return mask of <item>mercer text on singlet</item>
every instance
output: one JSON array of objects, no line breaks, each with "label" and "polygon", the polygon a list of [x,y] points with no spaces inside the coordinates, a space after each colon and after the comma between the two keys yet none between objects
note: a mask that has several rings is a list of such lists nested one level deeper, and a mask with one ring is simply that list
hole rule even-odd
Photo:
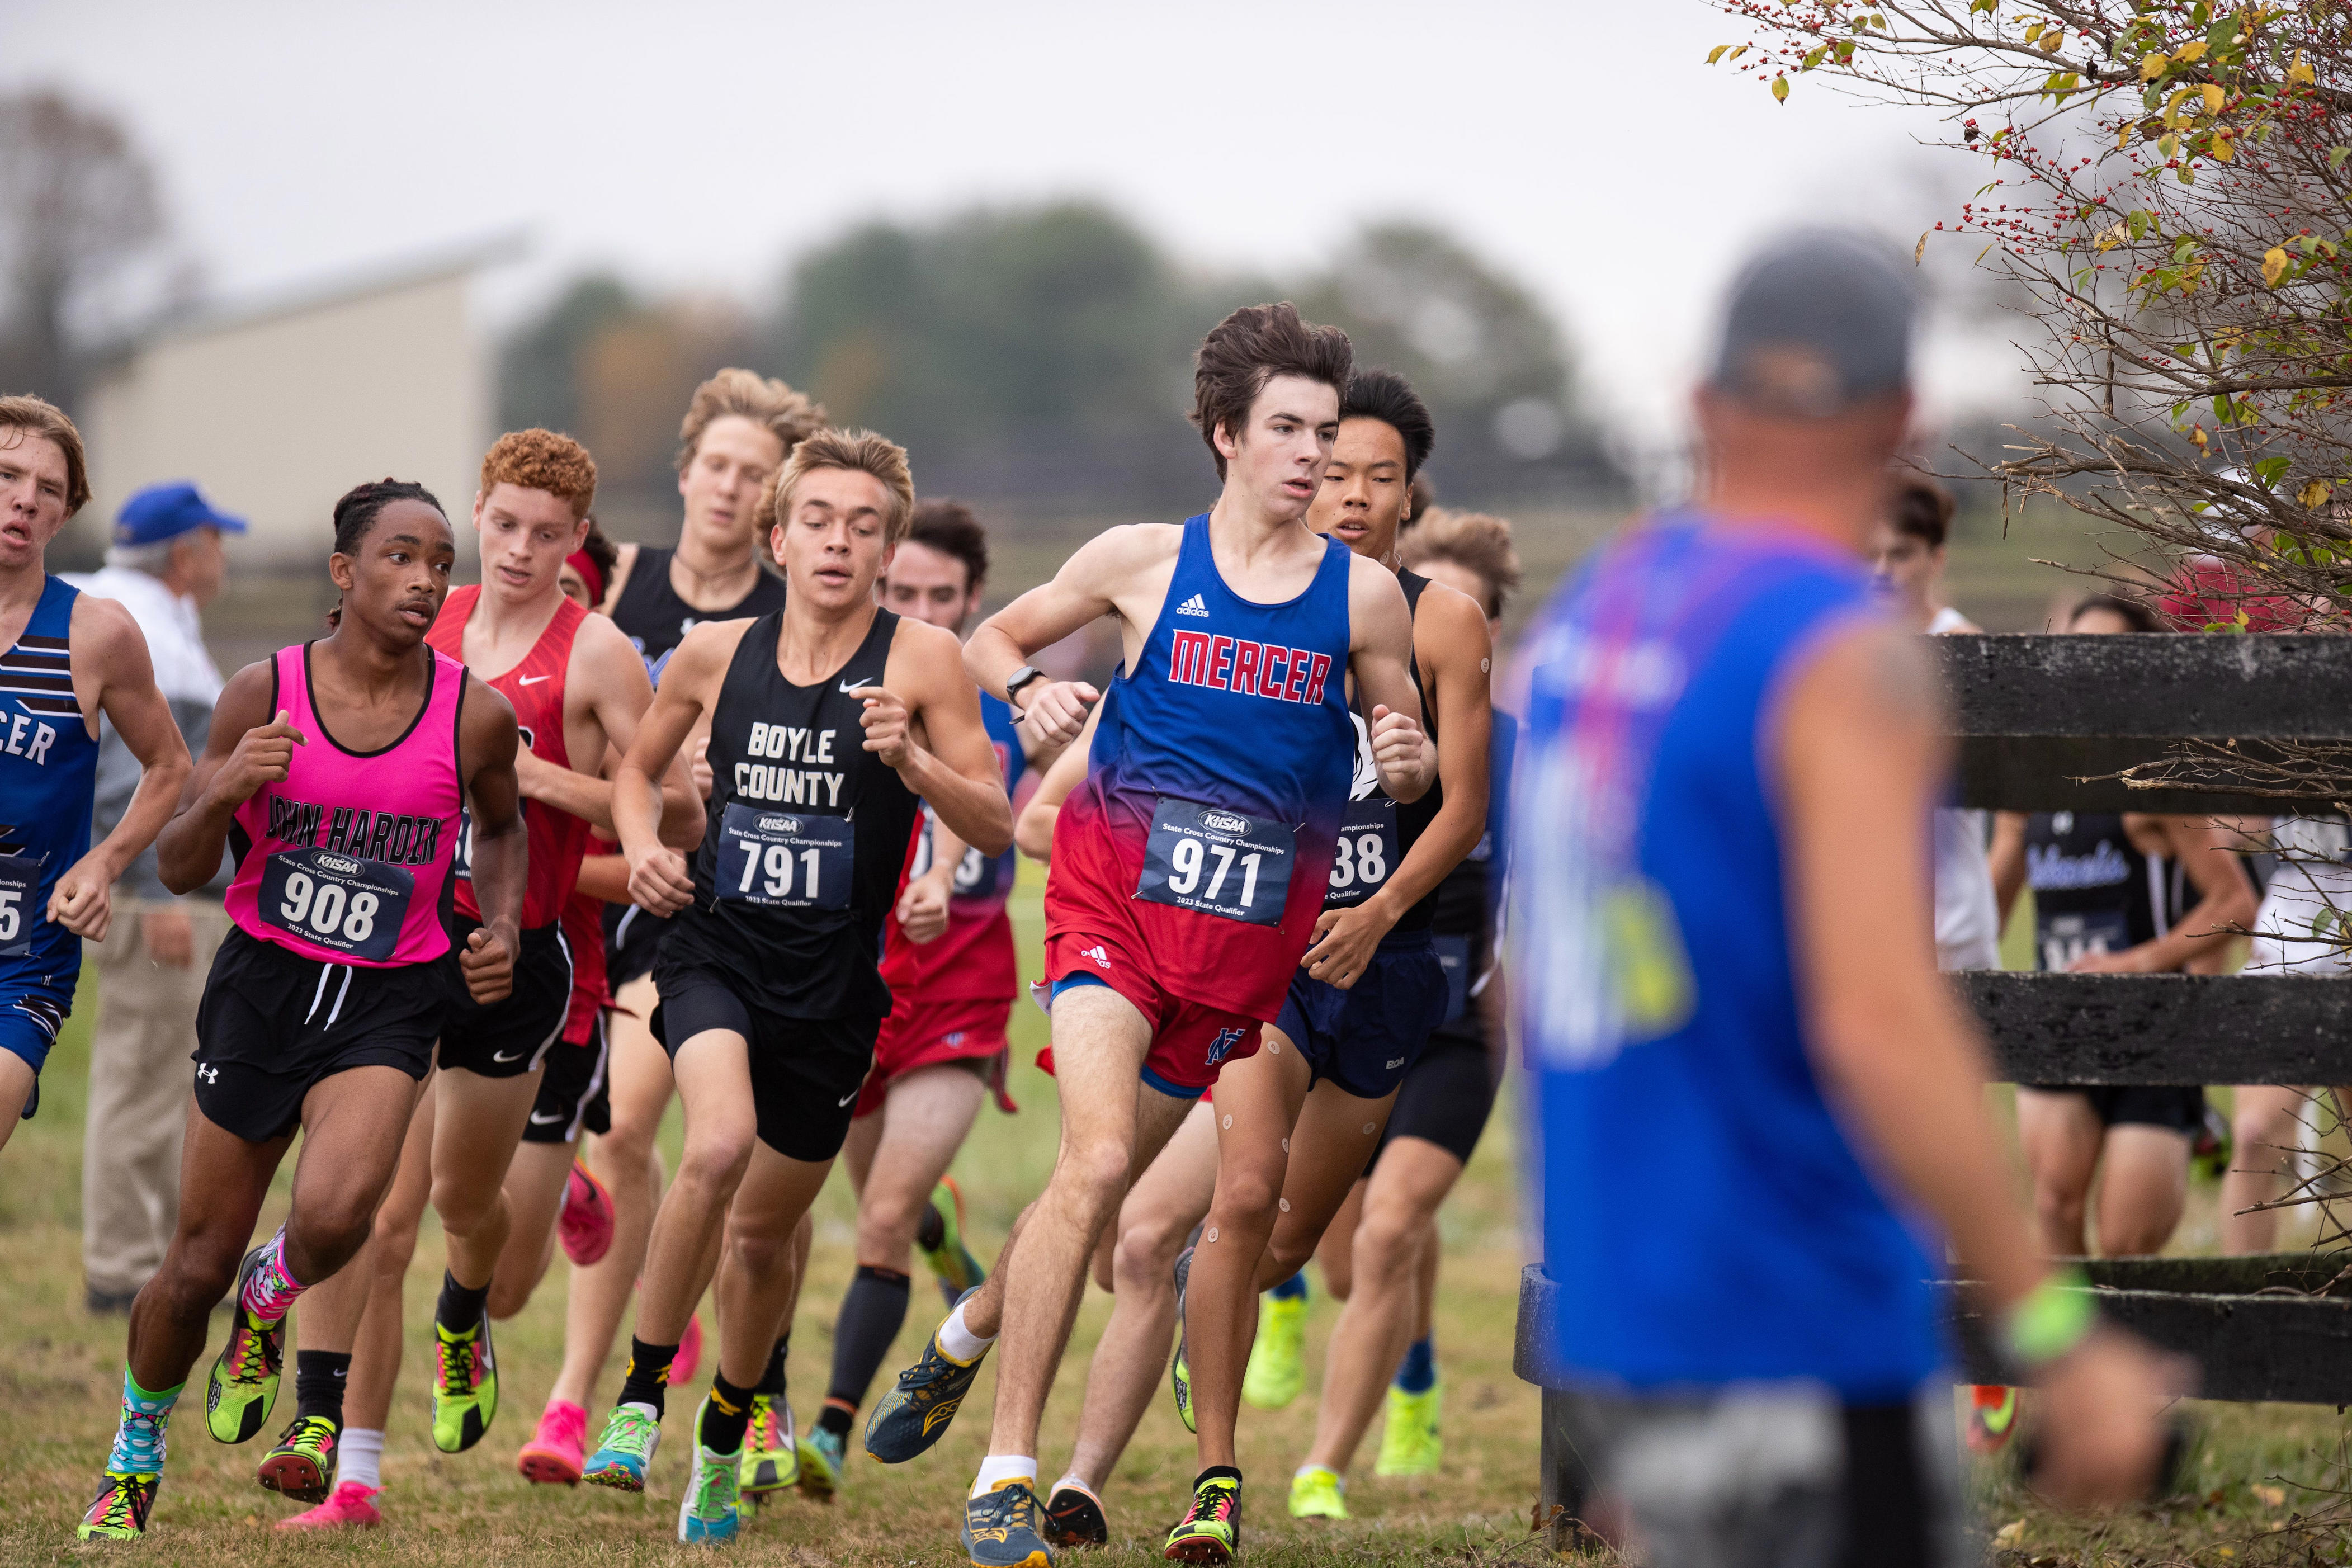
[{"label": "mercer text on singlet", "polygon": [[458,736],[466,679],[464,666],[428,646],[427,689],[415,719],[395,741],[373,752],[353,752],[339,743],[316,710],[310,676],[311,643],[282,648],[274,658],[270,712],[283,711],[306,742],[293,747],[287,779],[265,785],[237,808],[229,837],[238,867],[224,899],[227,913],[247,934],[310,959],[369,967],[405,966],[441,958],[450,948],[446,917],[464,797],[459,770]]},{"label": "mercer text on singlet", "polygon": [[[556,613],[523,658],[495,679],[478,676],[513,705],[522,744],[541,760],[563,770],[572,768],[563,725],[568,664],[577,631],[589,614],[568,597],[558,596]],[[528,838],[528,873],[521,928],[534,931],[560,921],[576,880],[590,830],[585,820],[536,801],[521,801]],[[451,658],[462,658],[464,630],[481,595],[478,586],[453,588],[425,640]],[[470,921],[481,919],[471,879],[472,826],[469,813],[462,824],[455,866],[457,911]]]},{"label": "mercer text on singlet", "polygon": [[70,663],[70,626],[78,589],[51,574],[16,644],[0,653],[0,1006],[31,992],[49,992],[69,1005],[81,961],[82,939],[46,916],[54,883],[89,851],[99,745],[75,698]]}]

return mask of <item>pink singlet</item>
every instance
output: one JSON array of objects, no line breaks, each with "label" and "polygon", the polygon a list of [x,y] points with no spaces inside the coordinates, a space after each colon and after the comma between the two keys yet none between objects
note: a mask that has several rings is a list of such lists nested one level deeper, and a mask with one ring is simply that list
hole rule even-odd
[{"label": "pink singlet", "polygon": [[466,679],[464,666],[434,649],[430,687],[415,721],[390,746],[364,754],[339,746],[317,715],[310,687],[307,644],[280,649],[274,658],[271,713],[282,710],[307,743],[294,746],[288,777],[256,793],[237,809],[231,839],[239,863],[225,900],[227,913],[247,934],[309,959],[368,967],[411,965],[441,958],[450,946],[443,914],[464,796],[457,763],[457,726]]}]

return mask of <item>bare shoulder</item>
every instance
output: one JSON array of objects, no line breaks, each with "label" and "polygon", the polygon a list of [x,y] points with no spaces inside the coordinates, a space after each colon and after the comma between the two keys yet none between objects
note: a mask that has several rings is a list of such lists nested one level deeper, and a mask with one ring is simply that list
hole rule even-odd
[{"label": "bare shoulder", "polygon": [[1941,731],[1944,696],[1936,670],[1919,639],[1875,616],[1863,616],[1825,631],[1788,681],[1784,703],[1793,713],[1801,705],[1822,714],[1906,730]]},{"label": "bare shoulder", "polygon": [[98,668],[113,680],[152,679],[152,665],[146,641],[133,616],[120,602],[84,592],[74,600],[68,631],[69,658],[77,664]]},{"label": "bare shoulder", "polygon": [[672,654],[661,681],[664,688],[678,679],[698,689],[702,682],[720,680],[745,635],[753,624],[753,617],[699,623],[689,630]]},{"label": "bare shoulder", "polygon": [[631,642],[609,618],[593,613],[584,617],[574,634],[572,663],[576,669],[599,674],[625,668],[624,661],[635,663],[642,669],[643,660]]},{"label": "bare shoulder", "polygon": [[506,697],[468,670],[466,674],[462,725],[468,742],[492,742],[502,731],[510,735],[518,733],[518,721],[512,706]]},{"label": "bare shoulder", "polygon": [[971,684],[962,663],[962,643],[953,633],[911,617],[902,616],[895,629],[886,666],[885,683],[901,695],[929,694],[935,698],[944,692],[950,683]]},{"label": "bare shoulder", "polygon": [[1365,556],[1352,556],[1349,586],[1349,605],[1355,647],[1363,647],[1367,632],[1385,637],[1396,633],[1408,632],[1412,622],[1402,587],[1393,572],[1380,563]]},{"label": "bare shoulder", "polygon": [[1081,574],[1096,581],[1120,577],[1172,561],[1181,546],[1182,525],[1160,523],[1139,523],[1116,526],[1094,537],[1074,552],[1062,569],[1066,574],[1076,570]]},{"label": "bare shoulder", "polygon": [[1415,607],[1414,637],[1416,657],[1426,668],[1442,669],[1475,658],[1484,673],[1492,658],[1485,609],[1471,597],[1445,584],[1431,582],[1423,591]]}]

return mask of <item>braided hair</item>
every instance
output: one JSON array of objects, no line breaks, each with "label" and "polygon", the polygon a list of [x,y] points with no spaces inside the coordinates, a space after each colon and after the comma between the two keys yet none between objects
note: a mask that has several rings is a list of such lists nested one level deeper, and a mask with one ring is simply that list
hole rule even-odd
[{"label": "braided hair", "polygon": [[[398,500],[418,501],[446,516],[446,510],[435,496],[420,483],[387,479],[361,484],[347,491],[336,503],[332,511],[335,553],[355,557],[359,546],[383,509]],[[327,613],[326,621],[331,630],[340,625],[341,602]]]}]

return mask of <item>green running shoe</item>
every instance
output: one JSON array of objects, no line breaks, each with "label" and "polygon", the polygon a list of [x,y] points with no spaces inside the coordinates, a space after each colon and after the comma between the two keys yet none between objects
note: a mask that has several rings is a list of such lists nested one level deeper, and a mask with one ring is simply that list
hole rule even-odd
[{"label": "green running shoe", "polygon": [[1239,1549],[1241,1534],[1241,1482],[1231,1476],[1217,1476],[1198,1483],[1188,1512],[1171,1531],[1162,1555],[1169,1561],[1216,1564],[1228,1563]]},{"label": "green running shoe", "polygon": [[[709,1544],[733,1540],[740,1527],[739,1496],[740,1453],[715,1453],[696,1442],[689,1479],[679,1507],[677,1540],[686,1544]],[[709,1404],[707,1396],[697,1410],[691,1431],[698,1433],[704,1408]]]},{"label": "green running shoe", "polygon": [[1197,1432],[1189,1367],[1188,1341],[1185,1320],[1186,1293],[1194,1247],[1187,1247],[1180,1254],[1174,1264],[1178,1338],[1171,1370],[1171,1389],[1181,1420],[1188,1432]]},{"label": "green running shoe", "polygon": [[206,1422],[215,1441],[239,1445],[257,1436],[269,1416],[280,1379],[286,1327],[284,1319],[264,1325],[241,1305],[246,1283],[269,1245],[266,1243],[249,1252],[241,1264],[231,1298],[231,1326],[228,1341],[209,1372],[206,1394]]},{"label": "green running shoe", "polygon": [[1271,1411],[1284,1409],[1301,1393],[1304,1383],[1303,1351],[1307,1302],[1304,1297],[1286,1299],[1269,1296],[1261,1298],[1259,1321],[1244,1377],[1242,1397],[1257,1408]]},{"label": "green running shoe", "polygon": [[160,1473],[129,1473],[110,1470],[103,1472],[97,1496],[76,1528],[79,1540],[135,1540],[142,1537],[160,1484]]},{"label": "green running shoe", "polygon": [[1344,1501],[1344,1479],[1328,1468],[1319,1465],[1301,1468],[1293,1478],[1287,1504],[1290,1516],[1298,1519],[1318,1518],[1345,1521],[1350,1517]]},{"label": "green running shoe", "polygon": [[917,1364],[900,1373],[893,1387],[877,1403],[864,1432],[864,1446],[870,1456],[886,1464],[904,1463],[928,1450],[947,1430],[985,1358],[985,1352],[966,1364],[947,1355],[935,1331]]},{"label": "green running shoe", "polygon": [[798,1441],[799,1487],[803,1494],[817,1501],[831,1501],[841,1488],[845,1468],[845,1446],[843,1436],[820,1426]]},{"label": "green running shoe", "polygon": [[1430,1388],[1420,1394],[1406,1393],[1391,1384],[1387,1391],[1387,1414],[1374,1474],[1391,1478],[1434,1475],[1441,1468],[1443,1447],[1439,1426],[1442,1383],[1433,1381]]},{"label": "green running shoe", "polygon": [[309,1504],[324,1503],[333,1491],[341,1424],[331,1416],[298,1415],[282,1433],[276,1446],[267,1452],[259,1463],[257,1479],[260,1487]]},{"label": "green running shoe", "polygon": [[1053,1568],[1054,1553],[1038,1529],[1039,1506],[1031,1484],[1017,1479],[1003,1482],[992,1490],[966,1501],[961,1540],[973,1568]]},{"label": "green running shoe", "polygon": [[800,1482],[801,1471],[789,1406],[769,1394],[755,1392],[740,1467],[740,1491],[744,1500],[759,1506],[774,1495],[794,1488]]},{"label": "green running shoe", "polygon": [[432,1393],[433,1435],[437,1448],[446,1453],[464,1452],[480,1440],[493,1421],[498,1405],[498,1376],[489,1321],[486,1313],[473,1327],[456,1334],[436,1321],[436,1378]]},{"label": "green running shoe", "polygon": [[660,1436],[660,1417],[650,1406],[634,1403],[616,1405],[611,1413],[596,1450],[591,1455],[583,1470],[582,1479],[587,1483],[631,1492],[642,1492]]},{"label": "green running shoe", "polygon": [[963,1295],[985,1282],[986,1270],[968,1248],[963,1237],[963,1215],[960,1188],[952,1177],[942,1177],[935,1189],[930,1203],[942,1218],[944,1234],[938,1248],[919,1248],[928,1267],[935,1274],[950,1311]]}]

